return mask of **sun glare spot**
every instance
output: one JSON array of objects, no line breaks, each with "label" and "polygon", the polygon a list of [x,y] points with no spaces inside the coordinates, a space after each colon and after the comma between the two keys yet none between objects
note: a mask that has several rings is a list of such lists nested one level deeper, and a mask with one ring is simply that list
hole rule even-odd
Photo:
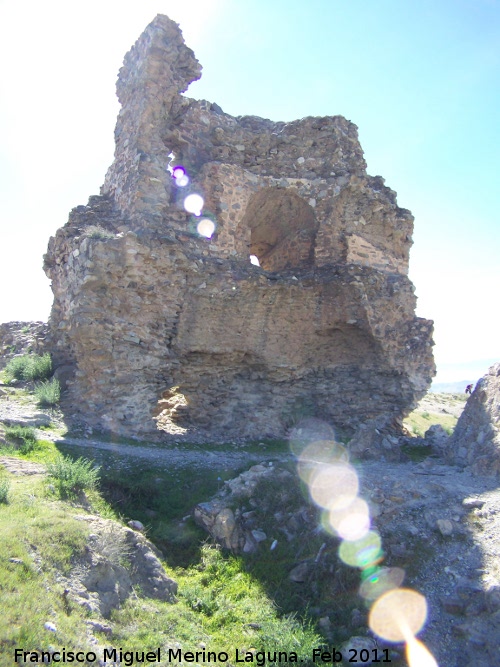
[{"label": "sun glare spot", "polygon": [[394,642],[408,641],[422,629],[427,616],[427,605],[425,597],[416,591],[409,589],[396,588],[385,593],[377,599],[370,610],[369,619],[369,627],[376,634],[387,641]]},{"label": "sun glare spot", "polygon": [[207,238],[211,238],[215,231],[215,225],[213,221],[208,218],[204,218],[197,224],[197,231],[199,235]]},{"label": "sun glare spot", "polygon": [[408,639],[406,647],[407,660],[410,667],[439,667],[437,662],[425,645],[414,637]]},{"label": "sun glare spot", "polygon": [[175,179],[176,183],[176,185],[180,187],[184,187],[188,185],[189,183],[189,178],[185,173],[182,177],[181,175],[180,177]]},{"label": "sun glare spot", "polygon": [[365,568],[371,565],[375,565],[380,561],[382,553],[381,550],[381,539],[377,532],[369,531],[362,539],[354,541],[343,541],[339,548],[339,556],[343,562],[353,567]]},{"label": "sun glare spot", "polygon": [[172,175],[175,180],[182,178],[186,173],[185,168],[179,165],[175,166],[172,170]]},{"label": "sun glare spot", "polygon": [[325,465],[315,468],[309,481],[310,493],[312,498],[319,506],[333,510],[342,509],[351,505],[358,493],[359,487],[358,476],[354,469],[350,466],[344,464],[332,465],[325,464]]},{"label": "sun glare spot", "polygon": [[340,537],[349,541],[355,541],[361,539],[368,533],[370,526],[369,510],[366,501],[358,497],[354,499],[352,503],[346,507],[330,510],[329,515],[329,520],[330,524]]},{"label": "sun glare spot", "polygon": [[359,592],[362,597],[369,601],[375,600],[388,591],[399,587],[403,582],[405,575],[404,569],[398,568],[392,568],[382,567],[377,569],[375,573],[369,575],[361,584]]},{"label": "sun glare spot", "polygon": [[294,443],[292,449],[296,448],[295,452],[299,457],[299,474],[302,469],[306,470],[323,465],[348,463],[348,454],[345,448],[334,441],[330,440],[322,440],[313,442],[305,447],[302,443]]},{"label": "sun glare spot", "polygon": [[196,194],[190,194],[185,198],[184,203],[184,207],[186,211],[195,215],[196,216],[200,216],[204,204],[204,200],[200,195]]},{"label": "sun glare spot", "polygon": [[176,185],[180,187],[184,187],[188,185],[190,180],[184,167],[179,165],[172,168],[172,177],[174,178]]}]

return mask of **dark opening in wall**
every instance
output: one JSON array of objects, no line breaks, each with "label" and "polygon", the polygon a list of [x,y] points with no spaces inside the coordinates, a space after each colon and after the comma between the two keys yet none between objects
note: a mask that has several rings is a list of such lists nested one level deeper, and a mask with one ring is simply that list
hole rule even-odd
[{"label": "dark opening in wall", "polygon": [[318,225],[312,207],[294,192],[285,189],[267,188],[254,194],[251,198],[241,224],[250,228],[251,238],[249,254],[257,257],[263,269],[273,271],[312,266],[314,259],[314,246]]}]

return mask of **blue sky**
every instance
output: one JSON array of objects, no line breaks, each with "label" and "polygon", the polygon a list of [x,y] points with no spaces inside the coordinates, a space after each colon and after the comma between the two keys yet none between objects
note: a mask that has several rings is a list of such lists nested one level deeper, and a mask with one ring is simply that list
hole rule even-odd
[{"label": "blue sky", "polygon": [[414,244],[410,256],[410,276],[416,287],[419,315],[434,319],[438,381],[476,379],[493,360],[500,360],[499,314],[500,262],[499,178],[500,167],[500,0],[244,0],[161,0],[86,2],[0,0],[0,282],[0,321],[48,318],[52,295],[40,265],[48,239],[67,219],[69,210],[98,192],[113,155],[113,132],[118,106],[113,87],[123,56],[156,13],[165,13],[180,23],[186,40],[203,66],[202,80],[192,85],[187,95],[214,101],[232,115],[251,114],[286,121],[309,115],[342,115],[357,124],[370,175],[380,174],[398,194],[398,203],[415,214]]}]

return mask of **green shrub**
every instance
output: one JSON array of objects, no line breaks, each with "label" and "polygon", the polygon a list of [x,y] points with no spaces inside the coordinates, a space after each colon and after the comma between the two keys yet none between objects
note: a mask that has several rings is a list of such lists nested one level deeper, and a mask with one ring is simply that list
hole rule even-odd
[{"label": "green shrub", "polygon": [[55,378],[50,379],[37,385],[34,391],[40,406],[52,406],[58,403],[60,399],[60,382]]},{"label": "green shrub", "polygon": [[83,458],[73,459],[59,455],[55,461],[47,466],[47,472],[54,480],[55,485],[59,493],[62,498],[78,495],[82,491],[95,489],[99,481],[99,477],[100,467],[94,468],[91,461]]},{"label": "green shrub", "polygon": [[28,354],[12,358],[5,367],[5,373],[8,379],[15,379],[27,381],[45,379],[52,375],[52,361],[49,353],[42,355]]},{"label": "green shrub", "polygon": [[32,451],[35,447],[37,440],[35,428],[18,425],[14,425],[5,427],[5,432],[6,438],[14,443],[21,454],[26,454]]},{"label": "green shrub", "polygon": [[9,480],[5,478],[0,478],[0,503],[2,503],[6,504],[9,502],[8,497],[10,489],[10,480]]},{"label": "green shrub", "polygon": [[115,238],[115,234],[100,225],[90,225],[83,231],[83,236],[89,238],[103,240]]}]

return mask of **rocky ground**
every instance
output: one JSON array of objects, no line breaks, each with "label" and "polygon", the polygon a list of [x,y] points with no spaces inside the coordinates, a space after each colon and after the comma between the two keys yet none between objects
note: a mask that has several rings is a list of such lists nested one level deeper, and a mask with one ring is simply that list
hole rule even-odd
[{"label": "rocky ground", "polygon": [[[433,652],[442,667],[487,666],[497,665],[500,640],[500,488],[431,457],[419,463],[365,462],[356,466],[361,482],[362,496],[369,501],[373,528],[381,534],[386,566],[402,568],[406,574],[403,585],[419,591],[426,596],[429,610],[428,622],[421,636]],[[290,486],[291,479],[281,479],[286,472],[261,465],[255,467],[227,485],[231,491],[225,490],[210,502],[197,507],[195,513],[198,522],[226,547],[252,552],[261,540],[295,539],[294,528],[304,541],[308,528],[298,529],[298,524],[308,512],[305,507],[289,512],[277,512],[275,523],[265,529],[253,519],[259,507],[259,494],[249,500],[249,492],[259,479],[272,474],[279,487]],[[315,585],[314,569],[322,568],[321,557],[300,563],[290,574],[291,579],[305,588]],[[359,633],[366,616],[363,603],[360,598],[358,608],[353,611],[351,632]],[[329,615],[323,609],[322,624],[334,636],[337,628],[331,627]],[[251,517],[246,529],[247,517]]]},{"label": "rocky ground", "polygon": [[[492,667],[499,664],[500,628],[500,488],[492,478],[473,476],[463,468],[449,465],[435,455],[424,455],[423,460],[394,463],[378,461],[363,461],[356,466],[361,483],[361,494],[369,503],[374,528],[381,534],[386,565],[402,568],[406,573],[404,584],[425,594],[429,608],[428,622],[421,636],[443,667]],[[101,441],[94,436],[71,438],[59,436],[54,432],[40,431],[44,438],[51,437],[56,441],[74,446],[80,456],[89,447],[113,451],[122,456],[146,458],[155,463],[166,463],[170,466],[219,466],[231,459],[239,464],[247,462],[249,467],[257,461],[263,464],[247,474],[245,484],[251,488],[255,476],[273,474],[280,480],[282,466],[290,467],[294,460],[293,455],[284,453],[271,462],[255,452],[250,455],[242,448],[220,451],[180,446],[163,449],[157,445],[139,444],[118,444]],[[38,427],[50,424],[62,427],[61,416],[55,411],[40,411],[27,396],[19,401],[10,387],[2,386],[0,390],[0,422],[19,423]],[[259,525],[253,525],[256,548],[269,548],[274,540],[307,539],[307,530],[317,530],[317,526],[300,526],[300,517],[309,516],[305,507],[288,513],[286,505],[281,512],[275,513],[275,526],[265,533]],[[41,473],[40,465],[23,463],[14,458],[3,456],[1,462],[9,471]],[[352,635],[370,636],[366,628],[366,610],[360,597],[358,612],[352,619]],[[430,395],[422,403],[427,411],[457,410],[456,406],[443,404],[443,399]],[[241,482],[226,484],[218,512],[225,508],[224,497]],[[306,593],[312,578],[298,576],[297,585],[303,586]],[[323,611],[322,622],[327,635],[331,629],[328,614]],[[303,570],[321,566],[321,554],[316,563],[305,563]],[[96,535],[103,528],[96,519]],[[236,510],[236,520],[242,515]]]},{"label": "rocky ground", "polygon": [[429,412],[430,414],[445,415],[452,415],[458,419],[462,413],[465,406],[466,396],[464,392],[464,395],[436,393],[429,392],[422,398],[417,407],[416,410],[420,412]]}]

